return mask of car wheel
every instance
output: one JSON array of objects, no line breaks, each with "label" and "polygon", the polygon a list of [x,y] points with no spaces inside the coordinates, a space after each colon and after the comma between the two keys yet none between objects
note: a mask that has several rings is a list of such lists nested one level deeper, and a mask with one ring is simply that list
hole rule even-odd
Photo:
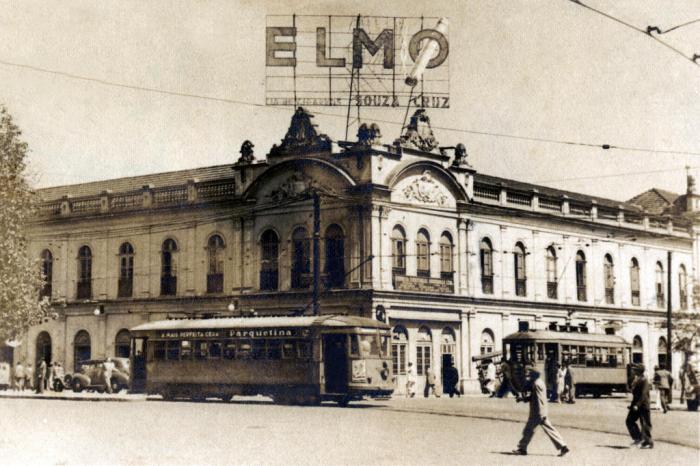
[{"label": "car wheel", "polygon": [[119,383],[116,379],[112,379],[111,382],[112,393],[118,393],[121,389],[121,387]]},{"label": "car wheel", "polygon": [[79,393],[83,391],[84,387],[80,380],[76,379],[73,382],[73,390],[75,393]]},{"label": "car wheel", "polygon": [[54,391],[58,392],[62,392],[64,388],[64,386],[61,380],[60,379],[56,379],[53,384],[53,387]]}]

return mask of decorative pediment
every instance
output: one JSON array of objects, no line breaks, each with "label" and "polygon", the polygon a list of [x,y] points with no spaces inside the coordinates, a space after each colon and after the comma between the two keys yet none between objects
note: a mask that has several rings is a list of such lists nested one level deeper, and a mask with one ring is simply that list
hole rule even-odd
[{"label": "decorative pediment", "polygon": [[430,120],[424,109],[418,109],[412,116],[409,123],[406,127],[398,142],[402,147],[412,147],[425,152],[430,152],[438,147],[438,142],[434,136],[430,123]]},{"label": "decorative pediment", "polygon": [[316,131],[316,127],[311,120],[313,116],[302,107],[298,107],[291,120],[290,126],[280,146],[274,145],[269,154],[274,155],[301,154],[313,152],[326,151],[331,149],[331,142],[327,135],[320,134]]},{"label": "decorative pediment", "polygon": [[300,172],[294,172],[269,193],[269,198],[276,202],[292,198],[298,198],[315,191],[321,193],[328,193],[333,192],[326,187],[319,185],[316,181],[304,173]]},{"label": "decorative pediment", "polygon": [[411,202],[415,201],[427,204],[434,204],[438,206],[447,206],[450,198],[444,190],[443,186],[433,177],[429,170],[425,170],[422,175],[416,178],[402,190],[403,195],[407,201]]}]

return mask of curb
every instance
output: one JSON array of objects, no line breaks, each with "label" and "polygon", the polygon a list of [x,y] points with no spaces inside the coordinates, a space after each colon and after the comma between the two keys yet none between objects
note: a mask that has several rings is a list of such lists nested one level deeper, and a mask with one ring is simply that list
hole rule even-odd
[{"label": "curb", "polygon": [[8,395],[0,394],[0,399],[18,399],[53,400],[81,401],[94,402],[122,402],[145,401],[146,397],[145,396],[136,398],[128,398],[123,396],[101,397],[70,396],[60,395],[50,395],[30,394]]}]

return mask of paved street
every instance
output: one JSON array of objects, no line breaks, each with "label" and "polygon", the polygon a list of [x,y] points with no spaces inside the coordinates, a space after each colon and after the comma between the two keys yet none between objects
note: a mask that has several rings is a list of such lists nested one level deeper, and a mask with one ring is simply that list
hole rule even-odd
[{"label": "paved street", "polygon": [[74,400],[9,399],[2,397],[0,401],[2,438],[0,445],[3,464],[357,464],[609,464],[619,463],[692,465],[700,463],[700,450],[686,446],[693,439],[697,445],[699,415],[682,411],[652,415],[657,442],[655,450],[628,449],[628,437],[612,432],[624,432],[625,399],[582,400],[574,406],[552,406],[551,418],[573,450],[570,457],[561,460],[543,432],[536,432],[528,457],[518,457],[507,454],[517,443],[523,424],[527,408],[510,400],[494,400],[472,397],[460,399],[396,399],[386,402],[362,402],[347,410],[331,405],[316,407],[277,406],[262,398],[248,398],[229,403],[215,402],[167,402],[124,397],[128,402],[90,402]]}]

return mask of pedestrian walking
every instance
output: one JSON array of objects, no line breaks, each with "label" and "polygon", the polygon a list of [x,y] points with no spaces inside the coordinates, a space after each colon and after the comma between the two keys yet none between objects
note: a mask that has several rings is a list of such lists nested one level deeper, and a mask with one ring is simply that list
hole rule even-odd
[{"label": "pedestrian walking", "polygon": [[496,368],[492,360],[489,360],[486,370],[485,379],[485,386],[490,397],[494,397],[496,394],[495,386],[496,382]]},{"label": "pedestrian walking", "polygon": [[450,398],[453,398],[454,395],[461,397],[460,391],[458,387],[459,381],[459,374],[457,369],[451,361],[444,369],[445,392],[449,394]]},{"label": "pedestrian walking", "polygon": [[412,362],[408,362],[407,375],[406,388],[406,397],[415,397],[415,391],[416,391],[415,387],[417,382],[415,369]]},{"label": "pedestrian walking", "polygon": [[508,393],[512,393],[516,398],[516,399],[520,397],[519,393],[515,390],[514,386],[513,373],[511,364],[504,357],[501,361],[500,368],[501,366],[502,381],[500,386],[497,392],[496,397],[500,398],[507,397]]},{"label": "pedestrian walking", "polygon": [[105,390],[110,394],[113,392],[111,382],[111,380],[114,368],[114,364],[111,359],[112,358],[108,358],[103,364],[103,374],[105,386]]},{"label": "pedestrian walking", "polygon": [[632,393],[633,397],[626,420],[626,425],[629,433],[633,441],[632,445],[647,449],[653,448],[654,444],[651,434],[650,391],[650,384],[644,373],[645,368],[640,363],[632,367],[635,378],[632,384]]},{"label": "pedestrian walking", "polygon": [[569,363],[568,360],[565,364],[564,389],[564,397],[566,402],[570,404],[574,404],[575,402],[576,391],[575,384],[575,378]]},{"label": "pedestrian walking", "polygon": [[44,382],[44,389],[46,390],[50,390],[51,388],[52,381],[53,367],[53,362],[50,362],[46,367]]},{"label": "pedestrian walking", "polygon": [[25,387],[29,389],[29,390],[33,390],[34,386],[34,370],[31,363],[30,363],[26,366],[25,371]]},{"label": "pedestrian walking", "polygon": [[45,361],[42,357],[37,367],[37,376],[36,393],[40,394],[44,392],[45,387],[44,383],[46,375],[47,366]]},{"label": "pedestrian walking", "polygon": [[[658,393],[658,401],[660,401],[660,406],[664,414],[665,413],[670,410],[669,404],[671,401],[672,396],[671,389],[673,385],[673,378],[670,372],[665,369],[661,369],[657,366],[655,366],[654,381],[654,386]],[[659,406],[658,402],[656,406]]]},{"label": "pedestrian walking", "polygon": [[18,361],[15,367],[14,373],[15,385],[15,390],[20,391],[24,391],[25,376],[26,377],[25,369],[21,361]]},{"label": "pedestrian walking", "polygon": [[529,397],[525,397],[524,401],[530,401],[529,417],[522,433],[522,437],[517,448],[512,452],[519,455],[527,455],[527,448],[534,434],[536,427],[541,426],[559,452],[559,456],[565,456],[570,450],[557,430],[551,423],[548,418],[547,396],[545,384],[540,375],[533,365],[525,365],[525,377],[530,386],[530,392]]},{"label": "pedestrian walking", "polygon": [[556,383],[557,388],[556,399],[557,403],[562,403],[565,391],[565,382],[566,370],[563,365],[559,365],[557,372],[557,385]]},{"label": "pedestrian walking", "polygon": [[431,391],[438,399],[441,395],[437,392],[436,387],[437,378],[432,368],[428,367],[426,370],[426,382],[424,390],[424,397],[428,398]]}]

